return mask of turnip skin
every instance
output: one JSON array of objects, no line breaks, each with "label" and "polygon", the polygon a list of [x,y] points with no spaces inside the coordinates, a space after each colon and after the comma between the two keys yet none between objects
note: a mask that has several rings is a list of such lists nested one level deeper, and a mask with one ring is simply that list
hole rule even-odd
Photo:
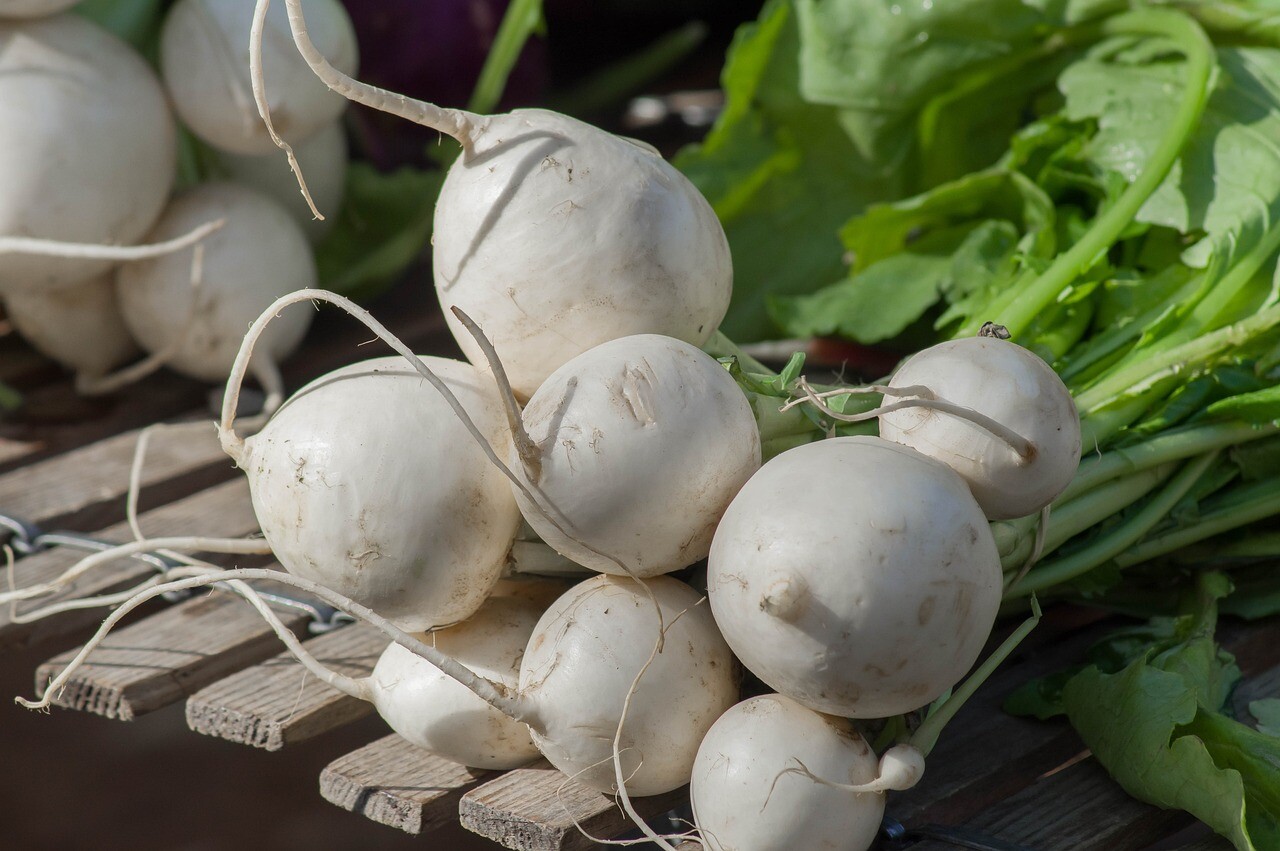
[{"label": "turnip skin", "polygon": [[[540,751],[557,768],[593,789],[609,793],[616,786],[612,747],[625,696],[654,647],[648,637],[656,635],[655,605],[637,581],[600,574],[573,587],[551,606],[538,623],[525,654],[520,675],[520,699],[536,711],[529,723]],[[738,698],[738,669],[705,604],[690,586],[666,576],[644,581],[657,599],[667,629],[663,649],[640,679],[627,713],[621,741],[622,774],[630,795],[660,794],[687,784],[699,742],[712,723]]]},{"label": "turnip skin", "polygon": [[[283,206],[301,227],[311,243],[316,244],[327,234],[336,220],[336,215],[320,220],[314,218],[285,159],[273,149],[270,154],[256,155],[220,154],[219,160],[231,180],[252,187],[269,196]],[[326,213],[337,214],[343,200],[348,163],[348,147],[345,131],[340,122],[335,122],[316,133],[294,149],[299,161],[311,179],[308,185],[317,206]]]},{"label": "turnip skin", "polygon": [[[686,342],[657,335],[637,335],[604,343],[564,364],[539,388],[523,411],[523,423],[541,456],[535,479],[513,453],[512,466],[540,499],[536,507],[517,491],[516,497],[526,521],[557,552],[591,569],[617,575],[625,574],[616,559],[638,576],[649,577],[679,569],[707,556],[716,525],[731,499],[761,464],[760,435],[748,401],[728,372],[713,358]],[[546,518],[548,509],[573,536],[572,540]]]},{"label": "turnip skin", "polygon": [[[416,746],[461,764],[477,768],[510,769],[534,760],[539,754],[526,727],[488,704],[427,661],[394,642],[385,649],[369,679],[371,697],[380,714],[398,734]],[[521,660],[533,630],[544,608],[524,596],[492,597],[465,621],[422,638],[478,674],[514,689],[518,683]]]},{"label": "turnip skin", "polygon": [[1035,451],[1026,459],[987,429],[946,412],[919,407],[904,407],[879,416],[880,436],[919,451],[952,467],[966,480],[989,520],[1008,519],[1033,514],[1049,504],[1074,478],[1081,456],[1081,433],[1077,411],[1067,388],[1049,365],[1027,349],[996,337],[970,337],[939,343],[908,358],[892,376],[890,387],[925,386],[945,400],[980,412],[1029,440]]},{"label": "turnip skin", "polygon": [[[192,249],[121,266],[117,278],[118,301],[130,332],[149,353],[167,352],[167,365],[187,375],[212,382],[226,381],[246,328],[276,296],[315,285],[316,271],[309,244],[299,227],[282,207],[257,191],[231,183],[217,182],[198,185],[175,197],[147,239],[158,242],[181,234],[204,222],[226,218],[226,225],[204,240],[199,287],[191,287]],[[255,352],[254,365],[278,363],[295,349],[306,333],[313,311],[287,311],[266,331]]]},{"label": "turnip skin", "polygon": [[[381,613],[405,630],[418,631],[462,621],[478,609],[498,579],[521,519],[506,478],[493,468],[443,399],[397,356],[370,360],[332,372],[299,390],[257,434],[246,439],[238,462],[249,477],[255,511],[271,548],[286,570],[325,585]],[[510,439],[491,379],[468,364],[439,358],[424,358],[460,398],[467,411],[496,446]]]},{"label": "turnip skin", "polygon": [[449,170],[437,204],[434,226],[433,273],[437,291],[455,337],[471,362],[484,363],[479,349],[448,311],[458,305],[490,336],[518,394],[528,398],[551,372],[576,355],[608,340],[635,334],[663,334],[700,346],[717,328],[727,309],[733,283],[728,243],[714,211],[691,183],[653,150],[551,111],[529,109],[482,118],[463,154]]},{"label": "turnip skin", "polygon": [[[128,45],[78,15],[68,13],[48,18],[0,24],[0,150],[5,152],[0,171],[0,234],[91,244],[134,244],[147,232],[165,204],[173,184],[176,152],[174,123],[161,86],[150,68]],[[104,273],[114,264],[103,261],[13,255],[0,264],[0,292],[47,289],[77,284]]]},{"label": "turnip skin", "polygon": [[[180,118],[197,136],[222,151],[247,155],[274,153],[276,148],[256,110],[249,75],[249,41],[255,3],[251,0],[179,0],[166,15],[160,39],[160,71]],[[283,4],[278,3],[268,11],[264,41],[264,76],[277,130],[297,145],[334,122],[346,106],[344,99],[326,90],[294,49]],[[310,33],[337,67],[353,74],[359,58],[353,28],[339,0],[308,0]]]},{"label": "turnip skin", "polygon": [[14,291],[4,297],[5,311],[17,332],[38,351],[79,374],[86,376],[101,376],[137,355],[141,351],[127,330],[117,302],[114,286],[114,271],[82,283],[48,291]]},{"label": "turnip skin", "polygon": [[889,441],[865,436],[830,439],[788,450],[764,465],[731,502],[715,534],[708,565],[708,594],[717,623],[742,663],[772,688],[817,711],[853,718],[882,718],[919,708],[956,683],[973,665],[993,625],[1001,595],[1002,576],[997,550],[986,520],[963,480],[946,466]]},{"label": "turnip skin", "polygon": [[795,849],[828,849],[832,851],[861,851],[870,847],[878,832],[885,805],[884,794],[856,793],[822,785],[798,773],[786,772],[801,763],[822,779],[850,785],[875,781],[878,761],[873,750],[846,720],[816,713],[780,694],[757,696],[734,706],[717,720],[701,742],[692,772],[690,797],[697,825],[709,851],[791,851]]}]

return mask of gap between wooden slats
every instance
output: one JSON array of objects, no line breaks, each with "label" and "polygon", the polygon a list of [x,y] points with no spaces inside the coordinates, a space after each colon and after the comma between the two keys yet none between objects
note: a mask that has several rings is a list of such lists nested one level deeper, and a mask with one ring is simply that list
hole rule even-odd
[{"label": "gap between wooden slats", "polygon": [[[592,790],[572,780],[543,761],[531,767],[512,770],[464,795],[458,813],[462,826],[515,851],[581,851],[598,847],[588,836],[609,839],[633,826],[618,803],[613,797]],[[633,805],[641,816],[648,819],[669,811],[687,799],[687,787],[666,794],[632,798]]]},{"label": "gap between wooden slats", "polygon": [[[186,717],[189,727],[196,732],[272,751],[332,729],[372,713],[372,704],[349,696],[315,679],[286,650],[272,659],[234,674],[197,692],[186,702]],[[367,677],[389,640],[379,631],[358,623],[306,641],[305,647],[324,664],[346,676]]]},{"label": "gap between wooden slats", "polygon": [[[176,605],[112,632],[96,649],[55,697],[55,705],[121,720],[129,720],[175,702],[221,678],[259,662],[279,651],[280,640],[257,612],[240,596],[216,590]],[[78,648],[55,657],[37,668],[36,689],[41,690],[74,656]],[[295,609],[276,608],[282,622],[296,634],[304,631],[307,617]]]},{"label": "gap between wooden slats", "polygon": [[325,799],[344,809],[361,814],[374,821],[413,834],[425,833],[453,822],[457,818],[459,797],[468,790],[498,773],[493,771],[467,768],[424,752],[394,734],[378,740],[333,762],[320,775],[320,792]]},{"label": "gap between wooden slats", "polygon": [[[238,478],[140,515],[139,524],[146,535],[189,534],[229,536],[245,536],[259,528],[250,503],[247,480]],[[11,620],[8,607],[0,607],[0,649],[20,643],[32,644],[71,632],[88,624],[100,621],[106,615],[102,609],[83,609],[66,612],[32,623],[16,623]],[[23,607],[43,606],[72,597],[93,596],[121,590],[142,581],[156,573],[151,566],[134,559],[121,559],[100,566],[81,577],[68,590]],[[14,578],[17,585],[26,586],[53,579],[86,555],[84,551],[56,548],[30,556],[15,563]],[[133,538],[127,524],[118,524],[95,533],[108,540],[127,541]]]}]

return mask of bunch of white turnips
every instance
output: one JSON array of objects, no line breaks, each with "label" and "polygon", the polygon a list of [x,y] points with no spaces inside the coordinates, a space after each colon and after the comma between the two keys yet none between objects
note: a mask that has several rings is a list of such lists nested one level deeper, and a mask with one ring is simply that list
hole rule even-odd
[{"label": "bunch of white turnips", "polygon": [[[78,388],[87,393],[107,392],[162,365],[201,380],[224,382],[246,327],[273,298],[317,282],[312,247],[328,224],[314,219],[256,113],[248,63],[254,0],[179,0],[167,12],[160,39],[159,75],[134,48],[75,12],[66,0],[0,0],[0,224],[0,298],[15,329],[40,351],[76,373]],[[346,102],[320,84],[291,46],[283,6],[266,17],[263,66],[270,100],[289,105],[284,132],[316,179],[312,194],[331,211],[341,202],[348,156],[340,118]],[[339,0],[307,0],[316,19],[315,37],[345,70],[355,71],[355,33]],[[254,365],[255,376],[270,392],[281,390],[276,364],[298,346],[311,320],[300,310],[273,327]],[[182,134],[188,131],[206,148],[202,171],[218,178],[176,188]],[[146,358],[112,373],[145,352]]]},{"label": "bunch of white turnips", "polygon": [[[702,351],[728,309],[732,273],[727,241],[712,208],[654,149],[544,109],[482,116],[398,97],[357,83],[308,38],[300,0],[286,0],[294,38],[314,73],[336,92],[448,133],[463,147],[440,192],[435,218],[434,275],[440,303],[469,362],[415,356],[372,317],[340,296],[309,288],[278,298],[254,321],[232,365],[219,430],[224,447],[246,473],[263,535],[292,580],[360,613],[395,639],[367,679],[346,678],[303,658],[326,682],[373,703],[403,738],[455,761],[484,768],[513,768],[540,754],[572,778],[600,791],[643,796],[689,786],[700,838],[711,849],[866,848],[876,835],[888,790],[909,788],[923,773],[923,754],[901,743],[876,754],[859,732],[869,722],[922,709],[954,687],[972,667],[992,629],[1002,591],[1002,567],[987,520],[1036,514],[1070,481],[1080,457],[1080,432],[1072,400],[1050,367],[1013,343],[991,335],[945,343],[908,359],[884,387],[879,436],[820,439],[761,462],[761,436],[752,406],[725,364]],[[270,329],[321,300],[340,305],[366,323],[398,353],[339,369],[304,386],[253,436],[233,430],[240,383]],[[597,574],[568,587],[503,581],[526,524],[555,552]],[[668,574],[706,560],[706,594]],[[741,701],[741,664],[774,692]]]}]

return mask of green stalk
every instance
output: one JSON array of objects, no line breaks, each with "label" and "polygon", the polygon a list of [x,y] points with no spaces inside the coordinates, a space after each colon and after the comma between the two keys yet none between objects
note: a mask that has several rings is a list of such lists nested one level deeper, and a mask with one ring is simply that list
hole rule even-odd
[{"label": "green stalk", "polygon": [[542,27],[543,21],[541,0],[512,0],[506,11],[467,106],[468,111],[484,114],[492,113],[497,106],[512,70],[528,38]]},{"label": "green stalk", "polygon": [[909,743],[926,756],[930,753],[945,726],[973,694],[1026,637],[1041,619],[1041,609],[1034,593],[1031,598],[1032,615],[1019,626],[950,696],[927,717],[910,737]]},{"label": "green stalk", "polygon": [[1053,561],[1043,562],[1005,592],[1005,598],[1024,596],[1076,578],[1091,569],[1117,556],[1135,544],[1164,518],[1212,465],[1219,453],[1215,451],[1201,456],[1187,463],[1160,492],[1133,516],[1079,551]]},{"label": "green stalk", "polygon": [[735,343],[718,330],[701,346],[704,351],[716,358],[729,357],[735,357],[744,372],[762,375],[769,377],[774,377],[778,374],[745,352]]},{"label": "green stalk", "polygon": [[987,308],[986,312],[963,327],[957,336],[971,336],[977,333],[982,321],[989,319],[1005,325],[1016,338],[1048,307],[1071,282],[1092,266],[1130,224],[1141,207],[1165,179],[1200,120],[1209,95],[1209,81],[1216,63],[1213,46],[1201,27],[1189,16],[1172,10],[1147,8],[1118,15],[1103,22],[1100,27],[1103,35],[1131,35],[1162,36],[1172,41],[1175,48],[1187,57],[1187,70],[1184,96],[1168,131],[1142,171],[1111,207],[1097,217],[1082,238],[1070,249],[1057,257],[1048,269],[1027,285],[1008,289]]},{"label": "green stalk", "polygon": [[1151,467],[1263,438],[1277,433],[1279,429],[1274,425],[1257,425],[1231,422],[1187,427],[1162,433],[1137,445],[1110,449],[1102,455],[1086,458],[1081,464],[1074,478],[1055,503],[1065,503],[1111,479],[1132,474]]},{"label": "green stalk", "polygon": [[1203,366],[1214,358],[1239,349],[1254,338],[1280,325],[1280,305],[1274,305],[1250,317],[1201,336],[1163,352],[1153,353],[1141,360],[1111,373],[1106,378],[1076,397],[1077,408],[1081,413],[1082,427],[1100,444],[1133,420],[1135,404],[1130,404],[1110,410],[1103,410],[1125,395],[1133,395],[1135,403],[1142,400],[1142,396],[1164,380],[1176,378],[1190,370]]},{"label": "green stalk", "polygon": [[1228,500],[1228,504],[1206,512],[1193,524],[1141,542],[1116,557],[1117,564],[1124,567],[1176,551],[1211,537],[1280,513],[1280,480],[1267,480],[1241,489],[1247,492],[1242,496]]}]

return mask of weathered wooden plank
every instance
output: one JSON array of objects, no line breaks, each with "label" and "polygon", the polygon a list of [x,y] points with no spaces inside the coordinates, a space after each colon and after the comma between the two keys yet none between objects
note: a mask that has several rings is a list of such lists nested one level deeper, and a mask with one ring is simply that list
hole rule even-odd
[{"label": "weathered wooden plank", "polygon": [[[0,510],[39,524],[67,526],[80,529],[96,528],[124,517],[124,499],[129,487],[129,474],[140,432],[132,431],[102,440],[0,476]],[[211,424],[201,421],[188,421],[156,428],[151,434],[140,483],[144,489],[160,483],[170,483],[170,489],[187,493],[235,474],[234,465],[221,449]],[[148,497],[165,496],[144,491]]]},{"label": "weathered wooden plank", "polygon": [[[237,478],[141,515],[138,521],[144,533],[153,536],[176,534],[240,536],[257,531],[258,525],[250,501],[247,479]],[[32,644],[74,631],[103,617],[101,609],[85,609],[66,612],[32,623],[14,622],[8,607],[0,607],[0,648],[21,644]],[[93,596],[121,590],[142,581],[154,573],[153,567],[133,559],[122,559],[101,566],[82,576],[67,590],[29,605],[47,605],[74,597]],[[14,583],[21,587],[52,580],[83,557],[86,553],[65,548],[56,548],[21,559],[14,566]],[[118,524],[96,533],[107,540],[130,541],[132,536],[127,524]]]},{"label": "weathered wooden plank", "polygon": [[[238,596],[216,590],[205,596],[196,597],[112,632],[55,696],[55,705],[128,721],[174,702],[223,677],[270,657],[280,647],[279,638],[252,607]],[[77,650],[62,653],[37,668],[36,687],[42,692],[45,685],[65,667]],[[281,621],[296,633],[303,629],[308,618],[295,609],[277,609]]]},{"label": "weathered wooden plank", "polygon": [[[1131,798],[1112,780],[1094,759],[1086,759],[1040,780],[967,822],[965,827],[1004,841],[1040,851],[1137,851],[1184,823],[1186,816],[1179,811],[1159,809]],[[955,846],[934,839],[911,846],[914,851],[947,851]]]},{"label": "weathered wooden plank", "polygon": [[[463,795],[458,814],[463,827],[515,851],[581,851],[598,847],[591,837],[610,838],[633,826],[615,798],[592,790],[570,779],[543,761],[533,766],[512,770]],[[687,799],[687,787],[667,794],[633,798],[632,802],[637,812],[646,819],[665,813]]]},{"label": "weathered wooden plank", "polygon": [[425,833],[452,822],[457,818],[458,802],[463,793],[497,774],[493,771],[468,768],[427,753],[393,734],[337,759],[325,768],[320,777],[320,791],[324,798],[342,808],[359,813],[374,821],[413,834]]},{"label": "weathered wooden plank", "polygon": [[1042,721],[1008,715],[1001,707],[1010,692],[1026,681],[1078,662],[1090,645],[1119,624],[1117,620],[1077,622],[1077,611],[1051,611],[1032,634],[1033,640],[984,684],[950,723],[931,754],[922,782],[910,791],[890,796],[889,812],[908,826],[929,822],[948,824],[961,822],[985,807],[995,805],[1025,786],[1046,769],[1062,763],[1084,748],[1064,720]]},{"label": "weathered wooden plank", "polygon": [[[186,717],[189,727],[196,732],[273,751],[361,718],[373,711],[370,703],[346,695],[314,678],[286,651],[263,663],[241,671],[200,690],[186,701]],[[358,623],[304,642],[307,649],[324,664],[346,676],[367,677],[389,640],[380,632]]]}]

